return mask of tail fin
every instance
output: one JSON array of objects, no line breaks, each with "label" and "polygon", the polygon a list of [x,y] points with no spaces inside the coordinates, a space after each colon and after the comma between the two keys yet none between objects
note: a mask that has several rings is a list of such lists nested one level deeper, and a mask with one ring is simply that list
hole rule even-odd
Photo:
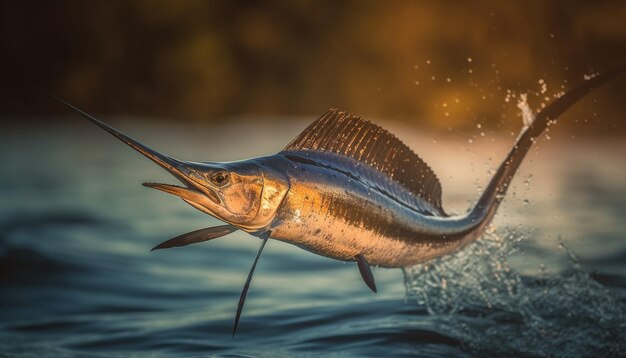
[{"label": "tail fin", "polygon": [[579,100],[597,87],[614,78],[626,70],[626,63],[600,74],[588,80],[561,96],[538,113],[533,123],[524,129],[506,158],[499,168],[475,206],[468,215],[469,219],[476,225],[484,227],[492,219],[504,196],[517,170],[537,137],[546,129],[550,121],[556,119]]}]

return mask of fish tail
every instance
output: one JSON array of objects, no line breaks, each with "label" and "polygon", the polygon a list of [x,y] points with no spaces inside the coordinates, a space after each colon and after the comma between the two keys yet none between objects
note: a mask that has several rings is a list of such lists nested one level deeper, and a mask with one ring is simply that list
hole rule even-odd
[{"label": "fish tail", "polygon": [[626,63],[615,68],[585,80],[585,82],[570,90],[539,112],[532,123],[527,123],[510,152],[500,166],[476,204],[467,216],[476,227],[484,229],[490,222],[502,201],[517,170],[538,136],[555,120],[583,97],[599,86],[614,78],[626,70]]}]

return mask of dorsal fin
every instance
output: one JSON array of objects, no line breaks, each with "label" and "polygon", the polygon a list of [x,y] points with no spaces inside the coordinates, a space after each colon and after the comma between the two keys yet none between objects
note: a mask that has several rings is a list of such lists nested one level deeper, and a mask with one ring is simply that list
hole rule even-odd
[{"label": "dorsal fin", "polygon": [[367,165],[387,175],[413,193],[436,207],[441,209],[441,186],[439,180],[429,166],[408,147],[392,134],[381,127],[359,117],[336,109],[331,109],[313,123],[285,147],[285,151],[307,150],[333,153],[351,158]]}]

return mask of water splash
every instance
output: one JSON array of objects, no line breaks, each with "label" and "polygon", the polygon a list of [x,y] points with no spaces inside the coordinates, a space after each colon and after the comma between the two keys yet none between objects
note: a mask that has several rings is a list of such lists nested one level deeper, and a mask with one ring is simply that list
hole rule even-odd
[{"label": "water splash", "polygon": [[483,238],[456,254],[405,269],[405,282],[408,298],[425,307],[429,313],[441,319],[451,335],[463,342],[468,350],[476,353],[528,355],[537,356],[595,356],[599,354],[606,356],[617,356],[626,349],[626,307],[615,294],[593,279],[580,265],[576,257],[561,242],[560,247],[567,255],[571,268],[566,272],[550,275],[544,271],[538,276],[524,276],[510,267],[508,258],[519,249],[519,244],[526,238],[523,233],[511,231],[501,235],[491,230]]},{"label": "water splash", "polygon": [[529,105],[527,101],[527,95],[526,93],[522,93],[521,95],[520,93],[520,98],[518,99],[517,106],[521,111],[524,127],[529,127],[533,123],[535,119],[535,115]]}]

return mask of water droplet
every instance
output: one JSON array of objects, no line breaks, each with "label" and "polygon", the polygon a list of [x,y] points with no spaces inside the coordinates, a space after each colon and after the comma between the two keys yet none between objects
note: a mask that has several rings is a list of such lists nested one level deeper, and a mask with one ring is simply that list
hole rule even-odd
[{"label": "water droplet", "polygon": [[466,61],[471,63],[472,62],[472,58],[470,57],[469,57],[466,59],[468,60]]},{"label": "water droplet", "polygon": [[482,126],[479,122],[476,126],[478,129],[482,128]]},{"label": "water droplet", "polygon": [[520,97],[517,104],[517,107],[521,110],[522,114],[523,123],[526,127],[530,126],[533,122],[535,118],[535,116],[529,105],[527,101],[527,95],[528,94],[524,93],[519,95],[521,96]]},{"label": "water droplet", "polygon": [[529,186],[532,180],[533,176],[532,174],[528,176],[527,176],[524,181],[524,185],[527,186]]}]

